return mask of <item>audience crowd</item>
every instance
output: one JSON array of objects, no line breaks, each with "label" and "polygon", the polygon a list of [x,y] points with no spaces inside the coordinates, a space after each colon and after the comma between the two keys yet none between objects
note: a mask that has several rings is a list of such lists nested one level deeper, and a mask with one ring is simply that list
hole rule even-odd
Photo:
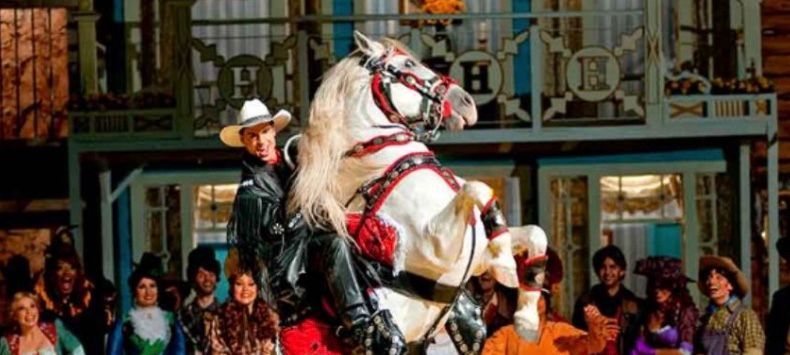
[{"label": "audience crowd", "polygon": [[[0,354],[276,354],[280,331],[278,314],[259,293],[261,287],[252,270],[247,270],[238,263],[226,263],[224,273],[230,285],[227,301],[221,303],[215,294],[222,270],[212,248],[202,246],[190,252],[188,259],[186,288],[163,278],[162,262],[156,255],[145,253],[127,281],[133,306],[124,312],[118,310],[117,291],[108,280],[91,281],[86,276],[69,234],[59,233],[47,249],[45,269],[35,278],[22,278],[27,268],[24,258],[13,258],[5,267],[7,316],[0,339]],[[552,308],[552,294],[559,291],[564,271],[558,254],[550,248],[543,293],[539,302],[540,336],[537,342],[528,342],[520,338],[513,323],[513,314],[518,307],[518,291],[500,286],[488,273],[473,278],[467,286],[481,308],[481,315],[487,327],[487,339],[482,350],[483,354],[621,354],[626,355],[673,354],[790,354],[790,286],[775,292],[765,331],[757,314],[743,302],[749,291],[749,281],[732,260],[722,256],[704,256],[699,259],[697,280],[684,274],[681,259],[663,256],[651,256],[637,261],[631,270],[624,254],[615,246],[609,245],[594,253],[592,264],[599,281],[577,299],[570,319],[566,320]],[[628,271],[646,278],[645,299],[640,298],[622,283]],[[790,238],[782,238],[777,244],[781,257],[790,259]],[[705,303],[695,304],[688,285],[695,283],[705,298]]]}]

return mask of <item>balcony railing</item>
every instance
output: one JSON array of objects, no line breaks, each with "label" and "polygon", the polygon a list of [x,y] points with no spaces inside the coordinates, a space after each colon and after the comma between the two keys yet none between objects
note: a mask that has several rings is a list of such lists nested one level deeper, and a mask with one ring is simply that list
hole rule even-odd
[{"label": "balcony railing", "polygon": [[[475,129],[493,132],[518,131],[532,133],[571,128],[624,126],[654,129],[659,125],[717,120],[749,122],[776,118],[775,95],[770,93],[750,94],[723,94],[667,95],[664,84],[681,66],[681,61],[697,60],[698,67],[683,67],[705,77],[721,75],[710,63],[694,57],[699,49],[710,45],[708,36],[699,36],[684,27],[689,19],[667,18],[682,13],[677,2],[649,0],[630,7],[607,9],[586,9],[582,11],[536,11],[529,13],[486,13],[439,16],[423,15],[382,15],[306,16],[295,18],[192,19],[188,38],[169,38],[166,42],[182,45],[158,59],[164,63],[178,58],[192,61],[183,65],[192,69],[189,86],[174,88],[190,94],[174,96],[192,100],[178,105],[188,109],[93,113],[71,113],[74,136],[95,139],[125,134],[167,137],[187,134],[191,138],[214,136],[226,124],[231,123],[245,98],[260,97],[273,107],[290,109],[298,119],[307,116],[310,95],[319,86],[321,74],[351,50],[353,28],[375,37],[386,36],[399,39],[432,68],[453,77],[473,95],[479,107],[481,121],[466,134],[473,138]],[[744,77],[750,76],[744,41],[736,42],[733,36],[731,60],[737,61],[737,72],[728,74]],[[131,24],[128,67],[133,74],[139,57],[135,23]],[[421,20],[447,18],[447,25],[419,25]],[[185,47],[191,52],[191,57],[180,55]],[[757,14],[743,14],[739,19]],[[687,48],[695,42],[698,48]]]}]

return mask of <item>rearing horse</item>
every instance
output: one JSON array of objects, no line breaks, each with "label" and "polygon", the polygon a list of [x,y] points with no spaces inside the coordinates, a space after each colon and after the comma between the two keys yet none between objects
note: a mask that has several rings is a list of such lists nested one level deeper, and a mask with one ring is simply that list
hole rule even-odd
[{"label": "rearing horse", "polygon": [[[289,200],[289,210],[301,212],[309,224],[328,226],[355,240],[362,254],[377,254],[394,274],[407,274],[435,282],[434,289],[449,286],[457,295],[470,276],[491,270],[496,280],[507,287],[519,287],[513,252],[512,237],[496,204],[492,189],[481,182],[466,182],[442,167],[422,141],[434,138],[441,125],[456,132],[477,122],[476,106],[471,96],[449,78],[437,74],[424,66],[395,40],[374,41],[355,31],[355,39],[359,50],[342,60],[326,73],[312,103],[308,123],[299,142],[298,157],[299,165]],[[428,337],[447,320],[454,299],[436,299],[415,296],[398,288],[383,287],[377,290],[382,308],[389,309],[408,342],[418,342]],[[538,326],[537,305],[540,285],[536,284],[520,293],[521,307],[515,314],[518,332],[527,339],[535,339]],[[528,239],[524,246],[537,261],[545,252],[546,242],[544,233]],[[389,229],[394,238],[369,240],[360,237],[360,230],[372,226],[377,230]],[[542,275],[533,275],[535,280],[542,280]]]}]

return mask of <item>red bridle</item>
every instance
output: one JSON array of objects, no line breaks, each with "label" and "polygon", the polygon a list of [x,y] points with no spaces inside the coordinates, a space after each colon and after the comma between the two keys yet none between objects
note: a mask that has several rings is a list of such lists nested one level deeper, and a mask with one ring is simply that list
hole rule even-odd
[{"label": "red bridle", "polygon": [[[452,109],[451,102],[445,98],[450,86],[456,82],[448,76],[438,74],[434,77],[429,79],[422,79],[412,72],[399,69],[387,62],[396,55],[409,55],[403,51],[397,48],[389,51],[380,57],[376,58],[367,58],[364,65],[372,74],[371,88],[374,101],[385,116],[393,123],[404,125],[415,134],[418,141],[430,141],[438,137],[438,130],[446,119],[450,117]],[[412,116],[407,116],[401,113],[393,103],[391,85],[401,84],[410,89],[419,93],[422,97],[419,114]]]}]

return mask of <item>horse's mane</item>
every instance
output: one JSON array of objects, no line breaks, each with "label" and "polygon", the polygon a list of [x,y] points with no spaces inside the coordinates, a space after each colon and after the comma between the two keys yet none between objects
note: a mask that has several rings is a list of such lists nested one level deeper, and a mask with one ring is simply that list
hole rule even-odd
[{"label": "horse's mane", "polygon": [[[331,68],[324,76],[323,80],[316,93],[311,105],[307,127],[303,130],[298,147],[298,166],[294,183],[289,194],[288,209],[291,213],[300,212],[309,225],[327,227],[347,237],[345,199],[351,198],[346,191],[351,191],[369,179],[378,167],[365,165],[358,159],[343,159],[344,154],[353,144],[348,130],[356,129],[346,119],[355,113],[353,103],[348,99],[359,96],[370,84],[369,73],[360,66],[361,53],[354,52]],[[385,47],[405,49],[399,42],[385,39],[381,42]]]}]

